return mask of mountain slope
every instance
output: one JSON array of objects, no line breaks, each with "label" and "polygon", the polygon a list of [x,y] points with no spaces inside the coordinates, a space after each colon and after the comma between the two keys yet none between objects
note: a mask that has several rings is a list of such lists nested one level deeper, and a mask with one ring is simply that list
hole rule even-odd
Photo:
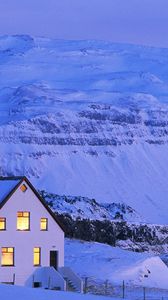
[{"label": "mountain slope", "polygon": [[73,195],[94,198],[101,202],[124,203],[131,207],[148,222],[167,223],[168,195],[168,95],[168,49],[162,49],[95,41],[72,41],[52,40],[41,38],[34,38],[27,36],[5,36],[0,38],[0,60],[1,64],[0,97],[0,175],[26,175],[41,189],[62,195]]}]

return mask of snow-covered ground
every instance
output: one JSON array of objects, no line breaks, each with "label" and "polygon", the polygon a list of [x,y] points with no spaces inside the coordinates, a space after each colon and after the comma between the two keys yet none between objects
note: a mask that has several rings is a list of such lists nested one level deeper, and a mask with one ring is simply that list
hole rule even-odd
[{"label": "snow-covered ground", "polygon": [[65,247],[65,263],[71,267],[76,272],[83,277],[88,277],[96,281],[101,281],[105,282],[107,279],[113,286],[122,285],[123,279],[127,285],[132,286],[138,286],[162,289],[168,289],[168,268],[163,262],[159,256],[154,256],[153,254],[145,253],[139,253],[123,250],[117,247],[112,247],[108,245],[91,242],[87,242],[67,239]]},{"label": "snow-covered ground", "polygon": [[35,289],[22,287],[13,286],[5,285],[0,285],[0,299],[3,300],[31,300],[38,300],[36,299],[43,300],[106,300],[109,298],[101,296],[100,297],[91,295],[82,295],[77,293],[65,292],[51,291],[39,289]]}]

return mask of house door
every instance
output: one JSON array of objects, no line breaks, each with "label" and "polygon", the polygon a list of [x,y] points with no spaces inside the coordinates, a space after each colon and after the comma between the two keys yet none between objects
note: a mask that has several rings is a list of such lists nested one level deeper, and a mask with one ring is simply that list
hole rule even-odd
[{"label": "house door", "polygon": [[55,268],[57,271],[58,265],[58,251],[52,251],[54,250],[50,251],[50,266]]}]

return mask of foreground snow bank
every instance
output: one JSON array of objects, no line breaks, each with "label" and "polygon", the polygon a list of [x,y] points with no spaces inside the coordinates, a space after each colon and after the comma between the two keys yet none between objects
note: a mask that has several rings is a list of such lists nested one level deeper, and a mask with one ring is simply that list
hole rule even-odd
[{"label": "foreground snow bank", "polygon": [[68,292],[48,291],[49,290],[35,289],[22,287],[5,285],[0,285],[0,299],[3,300],[14,300],[12,299],[21,300],[38,300],[36,299],[45,300],[73,300],[105,300],[108,298],[106,297],[101,297],[90,295],[83,295],[75,293]]},{"label": "foreground snow bank", "polygon": [[78,274],[83,277],[87,277],[103,281],[107,280],[116,285],[121,285],[124,279],[127,284],[133,285],[144,286],[152,288],[153,287],[163,289],[167,289],[168,275],[168,268],[159,256],[154,256],[153,254],[145,253],[140,253],[123,250],[117,247],[112,247],[108,245],[92,242],[86,242],[74,240],[66,239],[65,250],[65,255],[66,265],[68,265]]}]

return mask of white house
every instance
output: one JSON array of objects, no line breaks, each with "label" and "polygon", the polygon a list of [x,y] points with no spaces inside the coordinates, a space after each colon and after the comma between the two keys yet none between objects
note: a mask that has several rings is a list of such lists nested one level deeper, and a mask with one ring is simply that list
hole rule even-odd
[{"label": "white house", "polygon": [[0,283],[11,283],[19,285],[24,285],[34,287],[56,288],[65,290],[68,285],[77,290],[82,292],[82,282],[78,276],[72,272],[70,268],[64,267],[64,231],[61,224],[53,213],[45,203],[33,186],[26,177],[0,177]]}]

